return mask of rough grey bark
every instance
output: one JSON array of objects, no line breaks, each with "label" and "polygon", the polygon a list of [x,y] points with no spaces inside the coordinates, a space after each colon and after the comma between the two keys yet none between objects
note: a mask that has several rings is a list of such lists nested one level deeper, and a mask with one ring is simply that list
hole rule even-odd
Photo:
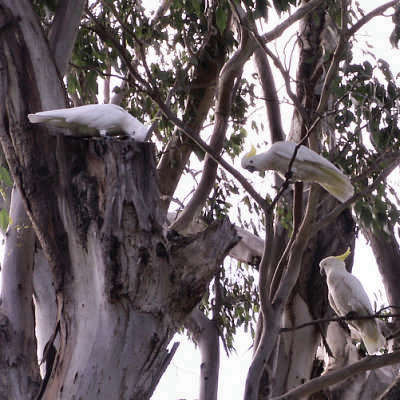
[{"label": "rough grey bark", "polygon": [[[229,256],[238,261],[252,265],[258,265],[262,256],[264,245],[264,241],[259,237],[240,227],[235,225],[235,228],[240,239],[236,245],[230,249]],[[208,225],[199,219],[194,219],[184,232],[184,234],[192,235],[204,231]],[[176,212],[169,212],[167,216],[169,225],[176,219]]]}]

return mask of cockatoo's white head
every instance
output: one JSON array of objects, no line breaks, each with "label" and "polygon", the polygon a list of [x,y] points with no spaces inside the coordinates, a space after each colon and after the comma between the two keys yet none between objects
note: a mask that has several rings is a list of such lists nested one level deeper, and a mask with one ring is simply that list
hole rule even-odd
[{"label": "cockatoo's white head", "polygon": [[251,148],[250,152],[248,153],[242,158],[241,163],[242,168],[249,170],[251,172],[253,172],[257,170],[257,168],[255,164],[255,160],[254,156],[256,156],[256,150],[254,146],[254,144]]},{"label": "cockatoo's white head", "polygon": [[345,265],[344,260],[348,257],[351,252],[350,247],[346,250],[346,252],[341,255],[328,257],[321,260],[319,264],[321,273],[326,273],[332,268],[345,268]]},{"label": "cockatoo's white head", "polygon": [[135,118],[129,115],[130,118],[128,118],[125,124],[124,129],[128,136],[132,138],[136,141],[141,142],[145,141],[147,133],[150,127],[142,124]]}]

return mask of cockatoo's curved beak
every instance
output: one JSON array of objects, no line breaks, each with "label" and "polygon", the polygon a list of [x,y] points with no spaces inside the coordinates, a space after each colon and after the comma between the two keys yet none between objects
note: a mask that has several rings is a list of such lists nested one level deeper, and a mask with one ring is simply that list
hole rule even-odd
[{"label": "cockatoo's curved beak", "polygon": [[351,251],[350,247],[348,247],[348,248],[345,253],[344,253],[341,255],[335,256],[335,258],[340,260],[343,261],[350,255]]}]

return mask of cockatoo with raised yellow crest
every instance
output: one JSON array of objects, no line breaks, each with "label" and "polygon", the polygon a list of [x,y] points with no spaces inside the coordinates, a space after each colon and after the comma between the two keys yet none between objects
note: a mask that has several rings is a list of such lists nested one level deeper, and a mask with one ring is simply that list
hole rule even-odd
[{"label": "cockatoo with raised yellow crest", "polygon": [[142,142],[145,140],[149,128],[144,125],[122,108],[114,104],[91,104],[78,107],[43,111],[28,115],[28,118],[31,123],[42,123],[64,128],[70,128],[74,136],[94,136],[119,135],[123,134],[137,141]]},{"label": "cockatoo with raised yellow crest", "polygon": [[[350,248],[344,254],[337,256],[331,256],[324,259],[320,262],[321,273],[325,271],[328,290],[328,299],[332,308],[338,316],[345,316],[350,313],[359,316],[366,316],[374,314],[368,296],[359,280],[353,275],[346,270],[344,261],[350,253]],[[366,348],[369,354],[373,354],[385,346],[385,340],[375,319],[369,319],[348,321],[349,325],[359,333]]]},{"label": "cockatoo with raised yellow crest", "polygon": [[[348,177],[345,175],[329,161],[315,152],[305,146],[301,145],[298,150],[294,161],[291,168],[292,176],[296,181],[315,182],[320,185],[339,201],[344,202],[351,198],[354,193],[354,189]],[[252,172],[257,171],[274,170],[284,176],[288,171],[290,161],[295,151],[296,143],[289,141],[278,141],[271,146],[268,151],[257,155],[254,145],[250,152],[243,157],[241,163],[242,167]]]}]

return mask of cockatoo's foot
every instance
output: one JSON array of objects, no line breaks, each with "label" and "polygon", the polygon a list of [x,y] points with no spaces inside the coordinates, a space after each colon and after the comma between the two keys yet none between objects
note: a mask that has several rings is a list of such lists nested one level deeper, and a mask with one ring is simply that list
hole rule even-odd
[{"label": "cockatoo's foot", "polygon": [[285,178],[289,181],[291,181],[291,179],[293,176],[293,171],[289,171],[285,173]]},{"label": "cockatoo's foot", "polygon": [[349,312],[345,315],[346,320],[347,319],[355,319],[358,315],[355,311],[351,311]]}]

